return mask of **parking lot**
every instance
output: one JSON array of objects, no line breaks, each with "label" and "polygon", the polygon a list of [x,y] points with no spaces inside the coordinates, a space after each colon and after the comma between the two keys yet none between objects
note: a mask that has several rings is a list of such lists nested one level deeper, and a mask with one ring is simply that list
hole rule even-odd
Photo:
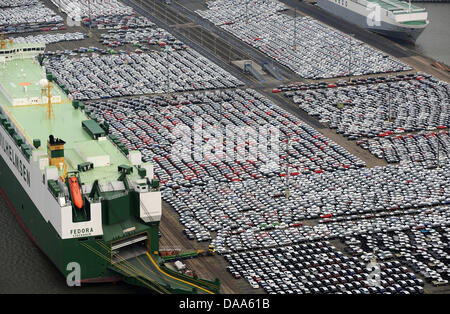
[{"label": "parking lot", "polygon": [[408,162],[421,163],[427,167],[439,166],[440,161],[449,159],[450,157],[448,149],[450,146],[448,131],[432,132],[422,131],[416,134],[399,135],[359,141],[356,143],[379,158],[383,158],[389,163],[401,163]]},{"label": "parking lot", "polygon": [[[46,66],[74,98],[86,101],[86,113],[108,127],[109,134],[120,140],[128,150],[140,150],[145,161],[153,161],[165,203],[160,242],[164,245],[181,246],[185,249],[206,248],[211,242],[220,256],[189,260],[198,275],[213,279],[225,270],[223,291],[227,293],[427,293],[448,292],[450,175],[449,154],[449,84],[425,73],[384,74],[411,68],[395,58],[300,14],[294,22],[292,13],[277,12],[285,7],[277,1],[264,1],[260,8],[237,3],[217,16],[216,24],[271,58],[276,56],[281,64],[311,79],[350,75],[351,79],[281,85],[271,82],[256,89],[249,89],[248,78],[228,64],[226,71],[216,59],[210,59],[155,22],[141,16],[117,1],[110,1],[113,8],[95,7],[90,22],[85,11],[80,28],[67,25],[37,34],[32,28],[8,29],[21,41],[43,40],[49,44]],[[44,2],[57,17],[57,1],[0,1],[2,7],[12,9],[17,5],[37,6]],[[265,131],[275,129],[277,147],[263,147]],[[227,138],[226,130],[243,130],[257,130],[241,137]],[[299,31],[295,49],[291,48],[294,25]],[[221,23],[230,14],[239,16],[231,24]],[[374,68],[367,68],[369,54]],[[230,43],[229,51],[241,51]]]},{"label": "parking lot", "polygon": [[59,30],[64,28],[64,19],[54,11],[37,1],[14,1],[14,4],[8,1],[5,3],[0,3],[1,10],[0,11],[0,32],[7,34],[30,32],[50,31]]},{"label": "parking lot", "polygon": [[79,32],[70,33],[72,32],[67,32],[65,33],[46,33],[35,35],[29,35],[21,36],[17,35],[12,38],[14,38],[14,42],[19,43],[44,43],[46,46],[49,45],[61,42],[77,41],[81,41],[87,38],[87,34]]},{"label": "parking lot", "polygon": [[450,125],[449,114],[447,109],[450,92],[450,87],[446,82],[440,81],[430,76],[413,74],[409,76],[387,78],[383,77],[360,81],[350,84],[346,82],[333,84],[325,83],[320,86],[315,86],[311,89],[307,86],[293,86],[285,95],[289,97],[304,110],[340,133],[352,140],[362,137],[372,138],[376,136],[387,135],[394,132],[398,134],[426,130],[430,131],[439,128],[445,128]]},{"label": "parking lot", "polygon": [[329,242],[320,241],[304,244],[270,249],[258,250],[253,252],[229,254],[225,256],[231,265],[226,269],[236,277],[245,277],[253,287],[262,286],[267,293],[290,294],[325,294],[329,293],[348,294],[370,294],[387,293],[414,294],[423,293],[424,282],[406,268],[401,266],[401,262],[382,262],[377,264],[379,271],[378,282],[370,277],[371,273],[366,264],[354,257],[348,257],[334,248]]},{"label": "parking lot", "polygon": [[311,79],[321,79],[325,78],[404,71],[411,70],[409,66],[373,48],[310,17],[293,17],[282,13],[288,8],[279,1],[258,1],[249,5],[244,2],[234,1],[231,6],[229,1],[219,1],[207,1],[208,10],[196,10],[197,14],[232,34],[246,43],[256,48],[304,78]]},{"label": "parking lot", "polygon": [[[164,44],[164,50],[147,53],[138,53],[102,56],[89,56],[78,58],[69,58],[65,55],[52,57],[45,63],[48,70],[52,72],[60,84],[66,87],[74,99],[86,100],[137,95],[223,88],[233,88],[244,84],[190,48],[179,50]],[[183,45],[179,41],[173,45]]]},{"label": "parking lot", "polygon": [[[231,140],[219,142],[221,137],[226,137],[226,132],[246,128],[257,132],[276,128],[277,134],[281,142],[286,142],[288,138],[291,143],[286,155],[286,144],[282,143],[273,148],[273,153],[279,152],[281,160],[289,158],[290,176],[316,172],[321,173],[325,171],[342,171],[364,167],[365,163],[319,133],[294,116],[290,116],[282,109],[269,100],[253,90],[236,89],[202,94],[186,94],[172,95],[170,99],[163,96],[90,103],[88,108],[100,122],[106,121],[110,126],[110,133],[119,138],[129,150],[138,149],[142,150],[144,160],[154,160],[160,164],[162,170],[170,170],[171,176],[162,173],[160,178],[164,183],[174,181],[181,185],[183,181],[175,180],[174,175],[181,175],[186,169],[186,174],[181,177],[185,180],[199,180],[204,183],[211,179],[215,180],[238,181],[253,178],[280,176],[286,175],[281,161],[281,167],[271,170],[268,161],[271,151],[264,153],[257,148],[265,138],[259,133],[246,134],[250,138],[247,142],[236,136]],[[193,132],[193,136],[180,144],[179,151],[188,153],[180,156],[173,156],[177,128]],[[196,136],[211,139],[205,142],[200,163],[190,147],[196,145]],[[201,118],[205,131],[195,129],[196,119]],[[217,165],[207,165],[201,166],[203,160]],[[149,124],[148,119],[157,119],[154,123]],[[205,167],[206,172],[198,170],[199,167]],[[191,172],[199,172],[192,176]]]},{"label": "parking lot", "polygon": [[[250,124],[267,114],[263,97],[250,90],[236,90],[198,95],[188,94],[179,94],[169,100],[163,97],[149,97],[116,101],[90,103],[88,109],[101,121],[111,121],[113,135],[121,138],[128,148],[141,150],[145,158],[153,158],[160,166],[155,173],[162,182],[163,197],[177,212],[184,227],[184,233],[188,239],[213,243],[218,253],[225,255],[240,252],[257,252],[263,249],[314,242],[321,240],[338,241],[348,236],[411,230],[425,226],[445,227],[448,223],[449,185],[449,164],[443,161],[441,167],[428,170],[417,163],[373,168],[345,167],[341,170],[311,171],[297,173],[295,168],[290,169],[290,198],[284,196],[286,186],[285,173],[252,172],[252,163],[223,164],[220,159],[185,162],[171,158],[168,144],[170,131],[177,125],[193,126],[192,111],[213,125],[227,124],[242,111],[236,105],[236,100],[247,100],[242,108],[255,114],[255,118],[247,117]],[[234,278],[245,278],[255,289],[262,287],[268,292],[321,293],[331,292],[362,293],[423,293],[423,286],[431,283],[418,284],[405,281],[410,279],[385,276],[387,284],[383,283],[379,289],[365,283],[341,287],[322,289],[323,285],[298,287],[279,285],[279,290],[266,288],[275,284],[255,275],[233,272]],[[298,128],[301,123],[272,104],[269,117],[275,121],[274,112],[286,118]],[[317,140],[313,156],[320,156],[320,143],[330,142],[316,132],[311,132],[312,138]],[[224,101],[234,105],[222,107],[226,121],[218,119],[221,115],[211,114],[221,110],[213,105]],[[281,121],[282,125],[288,128],[290,124]],[[369,263],[363,257],[359,263]],[[119,119],[120,123],[114,125],[114,119]],[[208,107],[212,108],[208,116]],[[301,126],[307,131],[313,130]],[[382,254],[378,259],[383,260]]]}]

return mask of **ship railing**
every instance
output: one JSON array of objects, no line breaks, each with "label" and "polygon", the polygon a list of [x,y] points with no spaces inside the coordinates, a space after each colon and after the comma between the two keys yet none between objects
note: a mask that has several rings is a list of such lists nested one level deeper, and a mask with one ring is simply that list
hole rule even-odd
[{"label": "ship railing", "polygon": [[[10,137],[13,143],[18,147],[22,154],[28,162],[30,159],[32,154],[31,149],[29,144],[30,142],[29,138],[26,135],[23,129],[18,125],[13,117],[9,113],[5,108],[0,108],[0,124],[2,125],[6,132]],[[16,127],[19,131],[21,132],[17,132]],[[8,123],[10,128],[8,130]],[[16,137],[13,136],[16,135]]]}]

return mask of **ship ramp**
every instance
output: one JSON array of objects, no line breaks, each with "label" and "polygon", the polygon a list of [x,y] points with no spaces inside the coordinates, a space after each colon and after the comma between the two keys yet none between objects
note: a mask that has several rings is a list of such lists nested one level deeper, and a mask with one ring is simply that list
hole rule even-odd
[{"label": "ship ramp", "polygon": [[258,81],[263,82],[265,81],[262,75],[255,69],[251,63],[245,63],[244,66],[244,71],[245,73],[249,73],[257,79]]},{"label": "ship ramp", "polygon": [[137,256],[112,264],[109,268],[120,274],[125,281],[131,284],[149,288],[161,294],[181,294],[185,293],[200,294],[214,294],[218,293],[218,285],[212,282],[187,276],[159,264],[159,256],[147,253]]},{"label": "ship ramp", "polygon": [[278,80],[283,80],[283,78],[277,69],[272,65],[267,62],[264,62],[262,66],[262,69],[271,75]]},{"label": "ship ramp", "polygon": [[215,294],[219,293],[220,287],[220,280],[212,281],[189,276],[169,268],[164,265],[164,259],[158,255],[149,253],[146,245],[147,236],[142,234],[137,235],[126,239],[115,242],[113,246],[110,246],[101,240],[95,241],[96,243],[80,242],[81,245],[106,261],[109,265],[110,270],[120,275],[121,279],[130,284],[140,286],[154,291],[161,294]]}]

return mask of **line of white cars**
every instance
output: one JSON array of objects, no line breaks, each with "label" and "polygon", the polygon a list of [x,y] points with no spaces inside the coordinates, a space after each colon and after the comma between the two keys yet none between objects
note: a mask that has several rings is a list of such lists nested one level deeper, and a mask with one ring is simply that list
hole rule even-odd
[{"label": "line of white cars", "polygon": [[253,288],[263,288],[267,293],[290,294],[417,294],[423,293],[424,282],[398,261],[376,262],[376,278],[373,274],[373,269],[371,265],[355,257],[346,256],[327,241],[318,241],[287,246],[239,253],[225,254],[225,258],[230,265],[226,269],[236,278],[245,278]]},{"label": "line of white cars", "polygon": [[88,27],[103,29],[116,28],[137,28],[154,26],[155,24],[144,17],[138,16],[133,9],[117,0],[97,1],[75,0],[51,0],[54,4],[70,17],[74,22],[81,23]]},{"label": "line of white cars", "polygon": [[276,1],[257,0],[248,3],[241,1],[233,1],[231,6],[228,0],[208,1],[208,10],[204,11],[197,10],[196,13],[232,34],[241,40],[261,51],[292,70],[302,77],[310,79],[314,79],[402,71],[411,70],[409,66],[380,51],[361,42],[310,17],[299,17],[295,18],[279,12],[285,9],[283,5]]},{"label": "line of white cars", "polygon": [[16,7],[32,5],[36,4],[40,1],[38,0],[0,0],[0,8]]},{"label": "line of white cars", "polygon": [[389,163],[415,162],[424,164],[427,167],[436,167],[441,160],[445,160],[450,158],[450,137],[447,130],[436,132],[421,131],[416,134],[412,134],[391,136],[357,141],[357,144],[366,149],[379,158],[384,158]]},{"label": "line of white cars", "polygon": [[431,284],[435,286],[447,285],[450,278],[450,268],[448,263],[450,259],[448,248],[450,237],[450,229],[448,226],[430,227],[423,226],[420,228],[407,231],[397,231],[390,233],[367,234],[354,237],[347,237],[343,240],[352,255],[359,255],[365,262],[370,261],[371,256],[377,256],[378,261],[380,256],[388,254],[398,256],[402,264],[411,269]]},{"label": "line of white cars", "polygon": [[5,33],[31,32],[38,31],[56,30],[64,27],[64,21],[62,17],[55,12],[39,2],[38,3],[29,5],[2,8],[0,11],[0,32]]},{"label": "line of white cars", "polygon": [[91,17],[94,20],[99,17],[114,16],[124,16],[131,15],[135,14],[134,10],[130,7],[125,5],[118,0],[98,1],[74,0],[51,0],[54,5],[61,9],[61,11],[67,14],[72,14],[75,9],[76,13],[80,15],[82,19]]},{"label": "line of white cars", "polygon": [[64,56],[51,57],[45,64],[47,68],[56,78],[59,84],[66,87],[74,99],[85,100],[158,93],[213,89],[218,88],[232,88],[243,84],[242,82],[192,49],[180,50],[175,50],[166,45],[165,51],[154,51],[150,53],[139,53],[93,56],[89,56],[78,58],[71,58]]},{"label": "line of white cars", "polygon": [[355,140],[361,137],[379,137],[424,130],[433,131],[450,126],[450,85],[429,75],[415,75],[410,77],[402,75],[403,79],[387,82],[363,84],[339,87],[335,84],[325,85],[320,88],[300,90],[291,89],[288,94],[298,106],[312,116],[316,116],[319,120],[346,137],[351,140]]},{"label": "line of white cars", "polygon": [[84,39],[88,37],[87,34],[79,32],[69,33],[49,33],[37,35],[31,35],[24,37],[20,36],[14,37],[14,43],[43,43],[47,45],[60,42],[73,41],[79,41]]}]

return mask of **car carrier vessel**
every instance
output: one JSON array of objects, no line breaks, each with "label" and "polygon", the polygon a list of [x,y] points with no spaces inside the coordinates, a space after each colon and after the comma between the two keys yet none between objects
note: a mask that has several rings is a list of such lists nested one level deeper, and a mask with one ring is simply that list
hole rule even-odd
[{"label": "car carrier vessel", "polygon": [[219,281],[210,281],[187,276],[167,267],[159,253],[159,225],[162,213],[161,194],[158,181],[153,176],[153,166],[150,162],[143,163],[139,151],[129,151],[113,136],[108,134],[108,125],[98,123],[82,103],[68,97],[69,91],[58,83],[42,65],[43,44],[19,44],[9,40],[0,40],[0,192],[29,237],[48,257],[65,277],[73,271],[73,262],[79,265],[81,283],[96,282],[123,281],[148,288],[158,293],[217,293],[221,287]]},{"label": "car carrier vessel", "polygon": [[404,41],[415,42],[418,37],[423,31],[429,23],[427,10],[406,2],[398,0],[317,0],[317,5],[323,9],[361,27],[388,37],[399,39]]}]

